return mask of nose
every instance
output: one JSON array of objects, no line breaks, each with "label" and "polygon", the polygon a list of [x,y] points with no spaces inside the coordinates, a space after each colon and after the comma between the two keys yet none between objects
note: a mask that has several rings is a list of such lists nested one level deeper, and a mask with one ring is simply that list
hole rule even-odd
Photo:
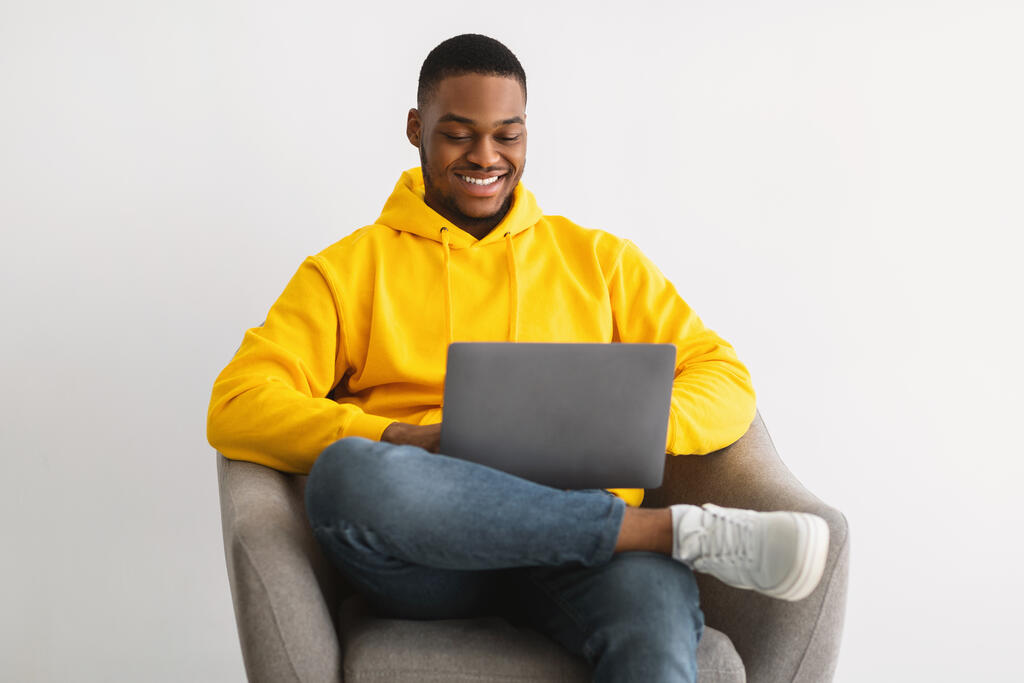
[{"label": "nose", "polygon": [[493,140],[488,136],[480,136],[475,141],[466,156],[467,160],[474,164],[483,168],[486,168],[500,163],[500,158]]}]

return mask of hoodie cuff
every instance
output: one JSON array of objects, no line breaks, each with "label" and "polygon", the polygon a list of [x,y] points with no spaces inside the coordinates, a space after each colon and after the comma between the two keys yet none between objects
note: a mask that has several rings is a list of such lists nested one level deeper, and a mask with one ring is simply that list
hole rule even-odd
[{"label": "hoodie cuff", "polygon": [[394,419],[365,413],[359,413],[354,415],[348,424],[347,429],[343,430],[342,437],[355,436],[361,437],[377,441],[380,441],[382,435],[386,428],[395,421]]}]

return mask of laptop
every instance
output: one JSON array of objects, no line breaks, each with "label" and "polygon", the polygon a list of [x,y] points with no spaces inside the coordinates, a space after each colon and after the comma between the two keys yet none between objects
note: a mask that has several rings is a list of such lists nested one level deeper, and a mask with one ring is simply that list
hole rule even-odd
[{"label": "laptop", "polygon": [[564,489],[613,488],[658,488],[662,482],[676,350],[673,344],[460,342],[451,344],[448,351],[440,453],[482,464],[543,484]]}]

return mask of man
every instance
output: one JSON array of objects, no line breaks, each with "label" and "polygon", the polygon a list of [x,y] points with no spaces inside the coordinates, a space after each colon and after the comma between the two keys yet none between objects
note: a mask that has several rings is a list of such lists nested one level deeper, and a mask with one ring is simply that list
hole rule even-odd
[{"label": "man", "polygon": [[669,342],[678,347],[666,451],[694,455],[721,449],[743,435],[756,412],[750,378],[730,345],[704,326],[652,263],[630,242],[541,212],[532,194],[520,184],[526,153],[526,77],[517,59],[503,44],[483,36],[462,35],[443,42],[429,54],[421,69],[417,105],[408,115],[407,137],[420,153],[421,168],[403,173],[376,223],[356,231],[303,263],[260,327],[248,330],[239,352],[215,381],[208,419],[208,441],[229,458],[250,460],[289,472],[310,473],[306,501],[310,522],[325,553],[380,613],[405,618],[452,618],[495,612],[539,629],[592,664],[596,681],[695,681],[695,652],[704,624],[692,571],[706,571],[728,583],[785,599],[799,599],[812,591],[820,578],[829,539],[823,520],[799,513],[764,513],[684,505],[659,510],[639,509],[643,490],[565,491],[549,488],[479,465],[438,454],[446,348],[451,341]]}]

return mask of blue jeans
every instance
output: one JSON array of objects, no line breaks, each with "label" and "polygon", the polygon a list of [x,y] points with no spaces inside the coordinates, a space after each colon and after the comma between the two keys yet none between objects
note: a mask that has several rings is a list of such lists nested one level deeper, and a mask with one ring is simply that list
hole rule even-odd
[{"label": "blue jeans", "polygon": [[307,481],[306,508],[315,536],[329,558],[382,616],[411,619],[438,619],[496,615],[539,630],[593,665],[594,681],[696,681],[696,646],[704,629],[696,583],[689,568],[665,555],[643,552],[613,553],[626,504],[603,490],[562,491],[537,484],[476,464],[416,448],[351,437],[333,443],[318,458]]}]

